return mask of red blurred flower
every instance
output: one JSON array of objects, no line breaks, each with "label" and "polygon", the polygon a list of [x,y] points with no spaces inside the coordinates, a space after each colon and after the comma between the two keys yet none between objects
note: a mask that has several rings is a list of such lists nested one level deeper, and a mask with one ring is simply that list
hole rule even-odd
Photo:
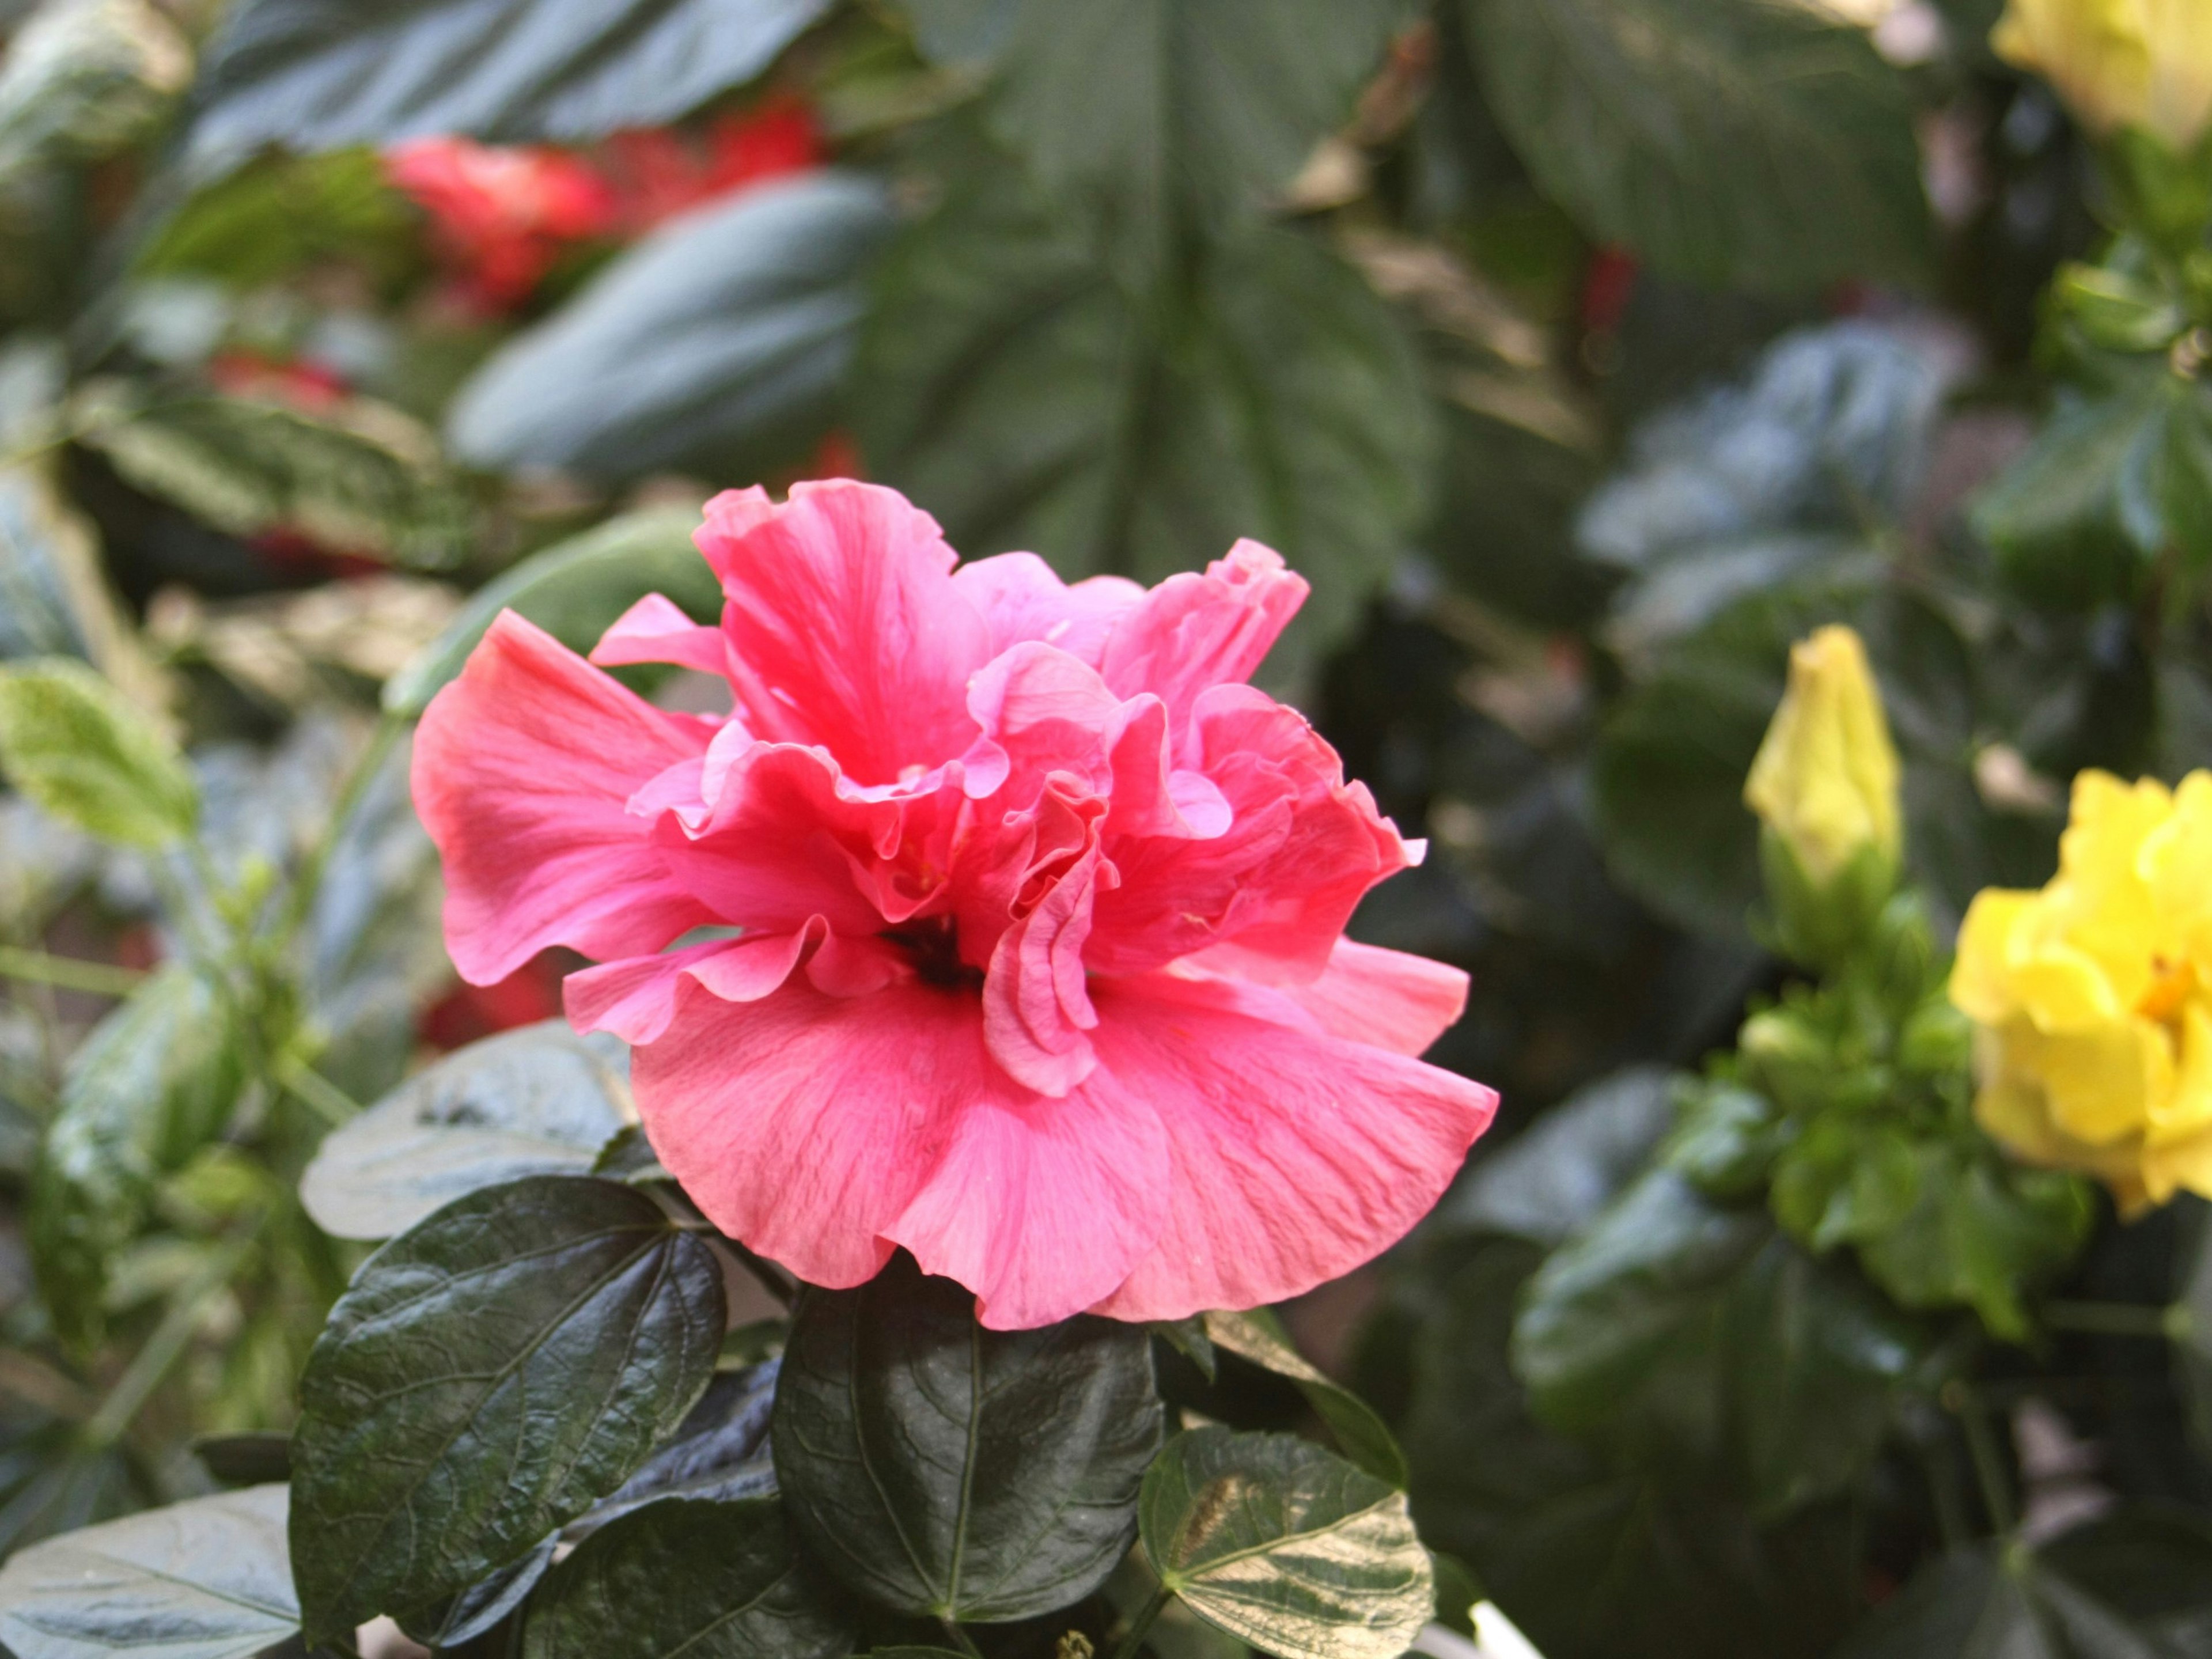
[{"label": "red blurred flower", "polygon": [[422,1040],[441,1050],[450,1050],[500,1032],[556,1018],[562,1012],[562,981],[566,975],[581,964],[573,951],[557,949],[543,951],[501,979],[487,986],[463,983],[424,1010],[416,1024]]},{"label": "red blurred flower", "polygon": [[665,599],[648,596],[607,632],[593,662],[681,664],[726,679],[735,711],[725,720],[659,711],[509,611],[423,718],[412,770],[416,804],[446,863],[447,945],[465,978],[495,984],[554,943],[600,959],[565,985],[571,1020],[632,1042],[640,1114],[658,1155],[719,1226],[814,1283],[842,1287],[868,1279],[897,1248],[975,1291],[986,1324],[1036,1327],[1088,1309],[1134,1321],[1282,1300],[1366,1261],[1426,1212],[1493,1112],[1493,1092],[1415,1058],[1462,1012],[1467,979],[1453,969],[1341,937],[1359,897],[1419,857],[1304,720],[1245,683],[1304,599],[1307,585],[1257,543],[1151,590],[1112,576],[1067,586],[1030,553],[961,566],[934,522],[888,489],[835,481],[797,485],[781,507],[757,489],[717,497],[697,538],[727,598],[720,627],[697,627]]},{"label": "red blurred flower", "polygon": [[412,141],[386,153],[389,179],[428,212],[441,255],[453,270],[464,298],[485,312],[506,311],[526,301],[568,245],[611,233],[619,219],[615,193],[589,165],[570,154],[544,147],[489,147],[466,138],[449,137]]},{"label": "red blurred flower", "polygon": [[774,94],[749,111],[719,117],[701,140],[664,128],[616,133],[605,145],[604,173],[620,203],[619,216],[623,229],[636,234],[697,206],[759,183],[821,165],[826,157],[823,143],[811,106],[793,94]]}]

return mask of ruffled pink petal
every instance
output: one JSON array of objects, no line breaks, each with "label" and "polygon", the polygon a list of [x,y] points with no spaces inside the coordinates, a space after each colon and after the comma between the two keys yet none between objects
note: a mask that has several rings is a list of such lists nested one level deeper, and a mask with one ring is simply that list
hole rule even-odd
[{"label": "ruffled pink petal", "polygon": [[498,617],[459,677],[440,692],[421,720],[410,777],[416,809],[443,859],[447,886],[445,922],[447,947],[462,977],[476,984],[495,983],[550,945],[564,945],[598,958],[650,953],[689,929],[721,920],[671,877],[645,818],[632,815],[626,804],[643,784],[704,749],[708,733],[696,723],[656,710],[511,611]]},{"label": "ruffled pink petal", "polygon": [[727,668],[726,642],[720,628],[698,625],[669,599],[655,592],[641,599],[608,629],[591,653],[588,660],[596,665],[676,665],[720,677]]},{"label": "ruffled pink petal", "polygon": [[1109,836],[1107,852],[1123,878],[1120,888],[1099,897],[1088,956],[1094,970],[1112,974],[1143,973],[1231,940],[1244,947],[1247,975],[1287,984],[1321,975],[1352,911],[1371,886],[1413,863],[1413,853],[1360,784],[1345,782],[1337,755],[1298,714],[1251,687],[1223,684],[1200,694],[1190,725],[1189,755],[1231,810],[1226,830],[1211,838]]},{"label": "ruffled pink petal", "polygon": [[1178,732],[1200,692],[1214,685],[1244,682],[1256,669],[1310,591],[1304,579],[1288,571],[1279,556],[1255,541],[1239,540],[1226,556],[1212,563],[1203,574],[1177,574],[1152,589],[1113,626],[1099,661],[1104,679],[1124,699],[1150,690],[1165,701]]},{"label": "ruffled pink petal", "polygon": [[1122,706],[1094,668],[1056,647],[1035,641],[1018,644],[982,667],[970,681],[967,706],[981,734],[968,757],[978,765],[1002,757],[1011,787],[1009,805],[1018,809],[1034,803],[1050,774],[1066,773],[1092,790],[1111,787],[1105,737]]},{"label": "ruffled pink petal", "polygon": [[[1317,1031],[1419,1057],[1464,1013],[1470,981],[1464,971],[1427,958],[1340,939],[1322,975],[1306,983],[1249,986],[1249,992],[1275,1001],[1275,1010],[1260,1014],[1283,1023],[1307,1024]],[[1220,945],[1177,964],[1177,971],[1238,980],[1273,971],[1276,963],[1232,945]]]},{"label": "ruffled pink petal", "polygon": [[1164,975],[1097,983],[1098,1076],[1156,1105],[1169,1143],[1168,1206],[1157,1242],[1120,1287],[1094,1305],[1096,1312],[1129,1321],[1180,1318],[1206,1309],[1247,1309],[1294,1296],[1363,1264],[1404,1235],[1436,1201],[1495,1112],[1494,1091],[1383,1048],[1269,1023],[1237,1011],[1224,988]]},{"label": "ruffled pink petal", "polygon": [[1150,1105],[1121,1090],[1083,1090],[1062,1101],[1045,1101],[1015,1085],[988,1058],[974,994],[906,980],[871,996],[836,999],[797,979],[775,995],[756,1003],[724,1003],[695,985],[679,987],[678,1017],[661,1040],[635,1051],[632,1076],[646,1132],[660,1159],[718,1227],[811,1283],[838,1289],[865,1282],[903,1244],[929,1272],[952,1275],[977,1293],[986,1321],[1000,1328],[1051,1322],[1077,1311],[1118,1283],[1152,1237],[1163,1205],[1166,1152]]},{"label": "ruffled pink petal", "polygon": [[977,734],[964,702],[967,681],[991,656],[989,624],[949,579],[956,557],[933,519],[888,489],[839,480],[796,484],[781,507],[756,490],[717,498],[696,540],[723,581],[732,684],[738,713],[750,732],[769,740],[823,746],[856,782],[867,786],[891,785],[962,755]]},{"label": "ruffled pink petal", "polygon": [[1108,636],[1115,623],[1143,598],[1145,589],[1128,579],[1109,575],[1093,577],[1070,586],[1064,583],[1043,560],[1030,552],[1012,552],[962,565],[953,574],[954,584],[984,615],[991,628],[991,653],[996,657],[1019,643],[1033,641],[1052,645],[1091,666],[1098,665]]},{"label": "ruffled pink petal", "polygon": [[994,951],[983,989],[983,1024],[986,1042],[994,1058],[1017,1082],[1045,1096],[1063,1097],[1091,1073],[1097,1058],[1086,1033],[1098,1024],[1088,992],[1082,949],[1090,931],[1094,897],[1110,866],[1103,872],[1100,850],[1095,838],[1079,859],[1046,890],[1030,910],[1005,930]]},{"label": "ruffled pink petal", "polygon": [[634,1046],[657,1041],[673,1020],[681,983],[688,978],[726,1002],[755,1001],[775,993],[787,981],[810,943],[817,943],[827,933],[819,917],[792,933],[713,940],[653,956],[629,958],[571,973],[562,983],[565,1012],[578,1032],[609,1031]]}]

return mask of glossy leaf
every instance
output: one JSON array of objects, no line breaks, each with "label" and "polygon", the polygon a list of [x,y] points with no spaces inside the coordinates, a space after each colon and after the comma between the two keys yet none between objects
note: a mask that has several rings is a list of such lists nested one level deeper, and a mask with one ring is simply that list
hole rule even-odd
[{"label": "glossy leaf", "polygon": [[629,1479],[569,1530],[592,1529],[635,1509],[669,1497],[724,1502],[775,1496],[777,1480],[769,1445],[770,1422],[781,1370],[781,1360],[771,1360],[741,1370],[719,1373],[676,1434],[654,1450]]},{"label": "glossy leaf", "polygon": [[445,467],[433,435],[398,409],[356,397],[315,413],[253,397],[210,396],[156,400],[133,388],[106,381],[88,388],[78,403],[79,440],[102,453],[125,481],[230,535],[249,538],[281,531],[303,535],[326,549],[418,568],[441,568],[459,562],[469,535],[467,503]]},{"label": "glossy leaf", "polygon": [[130,704],[109,682],[74,659],[48,658],[0,665],[0,775],[50,813],[108,842],[143,848],[159,848],[191,831],[197,813],[197,793],[179,755],[149,714]]},{"label": "glossy leaf", "polygon": [[1148,262],[1191,231],[1218,234],[1282,193],[1322,138],[1340,126],[1411,8],[1397,0],[1124,0],[1070,9],[1052,0],[1014,0],[982,19],[973,0],[906,0],[922,46],[954,63],[973,57],[985,42],[994,51],[1001,76],[992,112],[996,125],[1056,195],[1098,204],[1119,233],[1111,258],[1143,250]]},{"label": "glossy leaf", "polygon": [[948,1279],[924,1279],[902,1255],[869,1285],[854,1291],[809,1291],[791,1333],[772,1424],[775,1472],[795,1528],[811,1553],[848,1584],[893,1609],[977,1622],[1002,1622],[1058,1610],[1087,1595],[1114,1569],[1135,1533],[1138,1491],[1163,1430],[1146,1329],[1085,1316],[1038,1330],[996,1333],[976,1323],[972,1294]]},{"label": "glossy leaf", "polygon": [[552,1569],[560,1540],[557,1534],[544,1540],[528,1553],[497,1569],[465,1589],[428,1607],[404,1613],[396,1620],[404,1631],[421,1645],[434,1650],[460,1647],[485,1635],[515,1613],[534,1593]]},{"label": "glossy leaf", "polygon": [[1167,1446],[1145,1479],[1140,1510],[1145,1551],[1165,1587],[1209,1623],[1281,1659],[1397,1659],[1432,1615],[1435,1586],[1429,1557],[1416,1537],[1404,1493],[1313,1444],[1293,1436],[1239,1434],[1216,1426],[1180,1435]]},{"label": "glossy leaf", "polygon": [[1863,32],[1812,9],[1759,0],[1464,0],[1470,51],[1492,110],[1537,180],[1596,241],[1627,245],[1663,273],[1715,285],[1798,291],[1844,276],[1908,280],[1925,272],[1927,218],[1910,107],[1899,82]]},{"label": "glossy leaf", "polygon": [[1395,1486],[1404,1487],[1407,1475],[1405,1457],[1386,1425],[1359,1396],[1332,1380],[1299,1353],[1279,1319],[1267,1309],[1243,1312],[1212,1311],[1204,1316],[1205,1335],[1217,1346],[1293,1382],[1317,1415],[1328,1425],[1346,1455],[1359,1468]]},{"label": "glossy leaf", "polygon": [[174,964],[158,972],[103,1019],[70,1060],[57,1114],[47,1129],[33,1183],[28,1232],[48,1308],[65,1337],[82,1340],[97,1333],[107,1276],[148,1213],[159,1176],[175,1171],[225,1128],[246,1079],[234,1015],[224,996],[202,975]]},{"label": "glossy leaf", "polygon": [[252,1659],[298,1635],[299,1619],[286,1553],[287,1488],[276,1484],[206,1498],[86,1528],[21,1550],[0,1568],[0,1643],[18,1659],[90,1659],[125,1651],[146,1659]]},{"label": "glossy leaf", "polygon": [[598,479],[623,479],[684,465],[727,477],[750,477],[773,463],[790,461],[829,419],[857,339],[869,267],[893,228],[890,207],[879,185],[855,173],[826,171],[753,189],[672,222],[617,259],[564,310],[506,343],[457,394],[447,425],[455,454],[482,468],[561,468]]},{"label": "glossy leaf", "polygon": [[557,1019],[502,1034],[463,1048],[412,1077],[392,1094],[325,1138],[301,1181],[301,1200],[319,1225],[339,1238],[380,1240],[404,1233],[456,1198],[532,1175],[588,1174],[601,1147],[635,1115],[629,1095],[628,1050],[605,1036],[579,1036]]},{"label": "glossy leaf", "polygon": [[725,89],[750,81],[826,9],[823,0],[634,0],[582,9],[559,0],[401,0],[364,15],[347,0],[249,0],[232,9],[204,76],[192,143],[200,153],[246,151],[272,143],[306,151],[460,132],[501,142],[592,139],[619,130],[666,124]]},{"label": "glossy leaf", "polygon": [[655,592],[673,599],[696,619],[710,623],[719,617],[722,600],[719,583],[691,541],[699,515],[688,510],[653,510],[621,515],[525,559],[476,592],[441,636],[406,668],[386,682],[382,696],[386,713],[418,717],[437,691],[456,677],[499,611],[511,608],[580,654],[588,653],[608,627],[641,597]]},{"label": "glossy leaf", "polygon": [[711,1659],[839,1659],[853,1650],[850,1598],[823,1583],[792,1547],[781,1508],[772,1501],[725,1503],[672,1500],[653,1504],[598,1531],[551,1575],[532,1603],[522,1649],[523,1659],[655,1659],[678,1653]]},{"label": "glossy leaf", "polygon": [[1150,583],[1222,555],[1242,535],[1276,547],[1316,587],[1289,648],[1310,651],[1343,631],[1390,570],[1425,512],[1437,431],[1416,362],[1395,318],[1359,276],[1316,242],[1287,231],[1262,228],[1208,253],[1189,293],[1165,313],[1137,306],[1103,272],[1091,234],[1024,204],[1019,184],[996,173],[974,181],[891,254],[863,343],[858,380],[871,391],[854,411],[870,465],[940,519],[965,555],[1034,549],[1071,579],[1112,570]]},{"label": "glossy leaf", "polygon": [[370,1257],[336,1308],[301,1381],[301,1418],[294,1444],[293,1554],[312,1640],[463,1589],[536,1547],[547,1534],[620,1486],[659,1443],[677,1430],[709,1380],[725,1321],[721,1277],[712,1251],[638,1190],[585,1177],[538,1176],[465,1196]]}]

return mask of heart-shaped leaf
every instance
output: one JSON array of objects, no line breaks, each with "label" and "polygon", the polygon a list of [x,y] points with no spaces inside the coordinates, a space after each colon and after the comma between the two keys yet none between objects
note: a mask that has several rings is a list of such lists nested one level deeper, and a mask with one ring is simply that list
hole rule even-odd
[{"label": "heart-shaped leaf", "polygon": [[669,1499],[650,1504],[597,1532],[554,1571],[533,1602],[523,1641],[523,1659],[659,1659],[678,1654],[706,1659],[840,1659],[851,1652],[855,1632],[845,1609],[850,1599],[822,1581],[792,1547],[781,1507],[771,1500],[721,1503]]},{"label": "heart-shaped leaf", "polygon": [[910,1613],[979,1622],[1013,1620],[1060,1609],[1087,1595],[1121,1560],[1135,1530],[1137,1493],[1163,1428],[1146,1328],[1085,1316],[1036,1331],[991,1332],[975,1322],[973,1294],[947,1279],[925,1279],[903,1255],[869,1285],[855,1291],[809,1293],[792,1331],[773,1418],[772,1443],[779,1482],[799,1536],[840,1578],[885,1605]]},{"label": "heart-shaped leaf", "polygon": [[18,1659],[94,1659],[125,1651],[143,1659],[251,1659],[298,1635],[299,1618],[286,1550],[287,1487],[271,1484],[191,1501],[69,1533],[18,1552],[0,1570],[0,1644]]},{"label": "heart-shaped leaf", "polygon": [[471,1043],[414,1076],[392,1094],[325,1138],[302,1176],[300,1195],[309,1213],[325,1231],[343,1239],[381,1240],[404,1232],[459,1196],[532,1175],[588,1174],[599,1151],[632,1117],[626,1048],[611,1038],[576,1036],[563,1021],[550,1021]]},{"label": "heart-shaped leaf", "polygon": [[1280,1659],[1398,1659],[1432,1616],[1435,1588],[1431,1564],[1416,1535],[1404,1493],[1301,1437],[1209,1427],[1180,1435],[1164,1450],[1145,1478],[1140,1509],[1145,1550],[1164,1586],[1208,1622]]},{"label": "heart-shaped leaf", "polygon": [[311,1640],[325,1640],[383,1612],[402,1611],[461,1590],[536,1547],[549,1533],[622,1485],[658,1443],[677,1431],[710,1378],[726,1316],[716,1256],[638,1189],[587,1177],[538,1176],[470,1194],[375,1253],[337,1304],[306,1367],[294,1452],[293,1555]]},{"label": "heart-shaped leaf", "polygon": [[1295,1382],[1310,1407],[1327,1423],[1347,1456],[1362,1468],[1398,1487],[1407,1485],[1407,1471],[1404,1455],[1386,1425],[1365,1401],[1325,1375],[1298,1352],[1277,1317],[1267,1309],[1243,1312],[1212,1311],[1204,1316],[1205,1333],[1215,1346]]}]

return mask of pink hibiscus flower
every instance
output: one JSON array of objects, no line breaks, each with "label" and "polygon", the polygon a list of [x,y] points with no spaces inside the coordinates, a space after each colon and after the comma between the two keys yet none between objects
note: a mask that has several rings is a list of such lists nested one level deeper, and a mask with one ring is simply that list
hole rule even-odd
[{"label": "pink hibiscus flower", "polygon": [[814,1284],[841,1288],[868,1280],[898,1248],[975,1291],[985,1324],[1019,1329],[1089,1310],[1137,1321],[1279,1301],[1351,1269],[1400,1237],[1432,1204],[1495,1109],[1492,1091],[1415,1059],[1462,1011],[1467,981],[1455,969],[1340,937],[1360,896],[1418,857],[1303,718],[1244,683],[1304,597],[1306,585],[1256,543],[1149,591],[1115,577],[1066,586],[1033,554],[1012,553],[961,566],[934,522],[890,489],[842,481],[798,484],[781,507],[757,489],[717,497],[696,539],[727,596],[720,627],[698,627],[662,598],[642,600],[601,639],[593,664],[678,663],[726,679],[734,711],[721,720],[659,711],[510,612],[424,716],[413,763],[416,800],[447,864],[448,945],[465,978],[490,983],[556,943],[599,961],[565,983],[570,1019],[632,1042],[638,1109],[659,1157],[718,1227]]}]

